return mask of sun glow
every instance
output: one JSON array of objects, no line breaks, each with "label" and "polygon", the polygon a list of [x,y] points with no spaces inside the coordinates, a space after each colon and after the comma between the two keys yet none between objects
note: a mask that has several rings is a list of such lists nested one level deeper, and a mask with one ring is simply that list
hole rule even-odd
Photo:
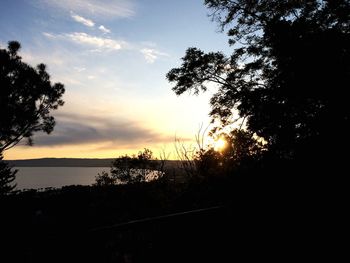
[{"label": "sun glow", "polygon": [[226,144],[226,141],[224,139],[220,138],[216,140],[215,139],[214,146],[214,150],[217,151],[221,151],[225,148]]}]

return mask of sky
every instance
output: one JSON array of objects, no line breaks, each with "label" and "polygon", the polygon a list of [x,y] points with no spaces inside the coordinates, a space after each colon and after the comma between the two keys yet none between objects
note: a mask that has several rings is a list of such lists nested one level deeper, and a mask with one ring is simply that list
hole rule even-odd
[{"label": "sky", "polygon": [[171,69],[181,65],[181,59],[188,47],[197,47],[207,52],[214,51],[230,52],[226,37],[208,15],[210,11],[204,5],[202,0],[29,0],[0,0],[0,48],[6,48],[8,41],[15,40],[19,41],[22,47],[20,53],[24,61],[33,66],[40,63],[45,64],[53,82],[64,83],[66,91],[63,97],[65,105],[52,113],[56,120],[56,125],[52,134],[37,133],[34,137],[34,146],[28,146],[23,143],[5,152],[5,159],[23,159],[49,157],[98,158],[111,158],[126,154],[133,154],[145,148],[151,149],[156,156],[164,150],[171,158],[175,160],[174,141],[176,137],[191,145],[200,126],[206,127],[211,120],[208,116],[210,92],[196,96],[187,93],[177,97],[171,89],[172,85],[166,79],[166,73]]}]

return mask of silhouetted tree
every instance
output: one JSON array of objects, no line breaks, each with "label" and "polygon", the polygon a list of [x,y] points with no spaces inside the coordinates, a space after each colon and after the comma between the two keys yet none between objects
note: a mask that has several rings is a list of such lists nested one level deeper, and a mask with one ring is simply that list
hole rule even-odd
[{"label": "silhouetted tree", "polygon": [[14,180],[16,171],[12,171],[2,160],[2,153],[19,143],[23,138],[27,139],[28,144],[32,145],[32,136],[34,132],[41,131],[48,133],[52,131],[55,124],[54,118],[50,115],[50,111],[56,109],[64,103],[61,99],[64,92],[64,86],[59,83],[51,84],[49,75],[46,71],[46,67],[43,63],[34,68],[23,62],[18,53],[21,45],[15,41],[10,41],[7,49],[0,49],[0,158],[0,176],[1,180],[0,187],[0,191],[8,191],[12,189],[10,183]]},{"label": "silhouetted tree", "polygon": [[136,174],[134,176],[136,182],[141,181],[145,181],[149,179],[148,176],[152,173],[153,176],[158,177],[161,175],[159,169],[162,163],[158,161],[156,157],[153,156],[153,152],[149,149],[145,148],[143,151],[139,151],[139,152],[136,159],[134,159],[134,163],[133,164],[136,170]]},{"label": "silhouetted tree", "polygon": [[259,159],[262,155],[266,149],[264,143],[260,139],[255,136],[253,132],[240,129],[234,129],[228,134],[221,135],[225,138],[226,145],[222,151],[222,155],[227,159],[230,159],[238,165],[246,160],[251,159]]},{"label": "silhouetted tree", "polygon": [[241,129],[235,129],[228,133],[223,133],[218,136],[225,140],[225,145],[221,150],[217,151],[212,147],[199,149],[195,156],[195,161],[198,172],[203,175],[229,175],[234,173],[239,174],[242,170],[249,169],[258,163],[261,159],[266,149],[263,142],[258,139],[252,132]]},{"label": "silhouetted tree", "polygon": [[222,154],[211,147],[210,147],[206,149],[201,149],[197,152],[193,161],[195,165],[196,171],[200,176],[208,177],[209,176],[215,176],[223,173],[223,158]]},{"label": "silhouetted tree", "polygon": [[146,148],[145,147],[144,151],[140,151],[136,157],[136,155],[130,156],[126,155],[118,157],[112,162],[112,166],[110,170],[110,174],[104,171],[96,177],[95,181],[95,185],[100,186],[105,186],[123,183],[132,183],[145,182],[149,180],[157,179],[163,175],[162,165],[163,167],[164,165],[162,162],[157,160],[153,155],[152,151]]},{"label": "silhouetted tree", "polygon": [[9,167],[8,163],[5,162],[4,163],[2,154],[0,154],[0,195],[7,193],[13,190],[16,186],[16,184],[12,182],[15,180],[15,176],[17,172],[17,170],[14,170]]},{"label": "silhouetted tree", "polygon": [[0,49],[0,153],[18,144],[22,139],[26,138],[31,145],[33,132],[42,131],[49,134],[53,129],[55,124],[54,116],[50,116],[50,111],[56,109],[64,103],[61,98],[64,92],[64,86],[60,83],[51,84],[49,73],[47,73],[45,64],[40,64],[35,68],[23,62],[21,58],[18,54],[20,48],[20,44],[14,40],[8,43],[8,49]]},{"label": "silhouetted tree", "polygon": [[228,57],[222,53],[206,53],[196,48],[188,48],[181,67],[172,69],[167,75],[168,80],[175,83],[173,90],[179,95],[187,91],[198,93],[207,89],[209,83],[215,83],[218,89],[210,101],[212,108],[210,114],[212,118],[221,121],[221,128],[231,124],[237,112],[241,118],[246,118],[246,128],[266,140],[271,156],[276,159],[291,160],[312,166],[325,165],[333,153],[339,158],[343,149],[348,149],[349,120],[350,114],[346,95],[350,80],[350,2],[346,0],[324,1],[315,0],[307,1],[284,1],[206,0],[205,4],[213,11],[212,18],[219,22],[223,30],[228,28],[229,44],[235,46],[233,54]]},{"label": "silhouetted tree", "polygon": [[117,181],[115,182],[124,183],[131,183],[135,181],[134,178],[133,173],[135,169],[135,163],[136,157],[131,157],[127,155],[123,156],[121,156],[117,158],[113,161],[111,169],[110,168],[111,177],[115,179]]},{"label": "silhouetted tree", "polygon": [[101,187],[102,186],[109,186],[114,185],[116,184],[116,180],[105,171],[100,172],[102,173],[97,173],[99,174],[95,177],[95,181],[94,185],[97,186]]}]

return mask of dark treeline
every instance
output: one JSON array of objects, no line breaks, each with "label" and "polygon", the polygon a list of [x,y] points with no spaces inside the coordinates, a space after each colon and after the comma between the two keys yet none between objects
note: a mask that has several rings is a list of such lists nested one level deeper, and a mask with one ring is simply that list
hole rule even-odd
[{"label": "dark treeline", "polygon": [[[41,158],[37,159],[13,160],[5,160],[9,165],[15,167],[110,167],[115,158],[107,158],[103,159],[99,158]],[[176,160],[166,160],[167,164],[168,162],[170,167],[170,163],[176,163]]]},{"label": "dark treeline", "polygon": [[112,158],[101,159],[95,158],[41,158],[39,159],[14,160],[7,160],[7,162],[10,166],[21,167],[110,167],[114,159]]}]

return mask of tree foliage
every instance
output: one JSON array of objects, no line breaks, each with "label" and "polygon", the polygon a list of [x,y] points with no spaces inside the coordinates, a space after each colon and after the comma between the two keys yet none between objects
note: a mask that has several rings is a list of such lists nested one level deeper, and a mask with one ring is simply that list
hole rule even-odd
[{"label": "tree foliage", "polygon": [[96,177],[96,185],[100,186],[104,186],[117,184],[124,183],[135,183],[144,182],[156,179],[162,176],[163,172],[160,168],[161,164],[153,155],[152,151],[146,148],[145,147],[144,151],[140,151],[137,155],[130,156],[126,155],[116,158],[113,162],[110,170],[110,174],[103,172]]},{"label": "tree foliage", "polygon": [[3,157],[1,153],[0,155],[0,195],[2,195],[11,191],[16,187],[16,185],[13,181],[15,180],[15,176],[17,172],[17,170],[13,170],[4,160],[3,162]]},{"label": "tree foliage", "polygon": [[5,193],[11,191],[16,185],[12,183],[15,178],[16,170],[11,170],[7,163],[3,161],[3,152],[18,144],[23,139],[27,139],[28,144],[32,145],[32,136],[34,132],[42,131],[49,134],[53,130],[55,123],[54,117],[50,116],[50,111],[55,110],[64,103],[61,98],[64,92],[64,86],[60,83],[51,84],[49,73],[47,73],[45,64],[40,64],[35,68],[22,61],[22,59],[18,54],[21,45],[15,41],[10,41],[7,49],[0,49],[0,192]]},{"label": "tree foliage", "polygon": [[237,113],[246,120],[246,126],[248,130],[255,133],[266,141],[270,152],[279,158],[292,160],[309,158],[313,155],[320,157],[327,151],[346,143],[339,134],[348,134],[350,113],[346,96],[350,78],[350,2],[346,0],[325,1],[315,0],[306,1],[294,0],[283,1],[271,0],[248,1],[242,0],[206,0],[205,4],[212,12],[212,16],[228,34],[230,44],[235,48],[230,57],[220,52],[205,53],[197,48],[189,48],[186,52],[181,67],[170,70],[167,75],[168,80],[175,83],[173,89],[178,95],[188,91],[200,92],[207,89],[209,83],[216,83],[217,91],[211,99],[211,115],[213,119],[221,121],[221,127],[225,127],[233,122]]},{"label": "tree foliage", "polygon": [[49,75],[44,64],[39,64],[34,68],[22,61],[22,58],[17,54],[21,46],[17,41],[13,41],[8,44],[8,49],[0,49],[0,153],[18,144],[22,139],[26,138],[29,144],[32,144],[32,136],[34,132],[42,131],[49,134],[53,130],[55,123],[54,117],[50,115],[51,111],[56,109],[64,103],[61,98],[65,90],[63,84],[59,83],[51,83]]},{"label": "tree foliage", "polygon": [[101,187],[102,186],[111,186],[116,184],[116,179],[108,174],[106,171],[102,171],[101,173],[97,173],[99,174],[95,177],[95,181],[94,185],[97,186]]},{"label": "tree foliage", "polygon": [[198,173],[205,176],[218,175],[228,175],[234,172],[240,172],[256,164],[262,157],[266,149],[264,143],[254,136],[253,132],[240,129],[235,129],[228,133],[223,133],[218,136],[225,141],[225,146],[220,150],[216,150],[212,147],[199,149],[196,154],[194,159]]}]

